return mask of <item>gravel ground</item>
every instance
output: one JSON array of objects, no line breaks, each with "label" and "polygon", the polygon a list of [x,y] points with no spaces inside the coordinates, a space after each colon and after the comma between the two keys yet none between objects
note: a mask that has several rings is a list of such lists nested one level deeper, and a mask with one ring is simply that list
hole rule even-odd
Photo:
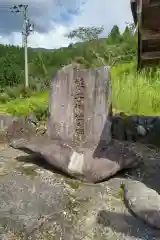
[{"label": "gravel ground", "polygon": [[142,154],[144,158],[144,163],[137,169],[133,171],[124,172],[113,178],[108,181],[96,185],[90,184],[85,184],[65,177],[55,172],[51,172],[48,167],[43,164],[37,159],[33,164],[33,159],[20,151],[1,145],[0,148],[0,239],[7,240],[31,239],[36,240],[44,239],[69,240],[104,240],[108,239],[113,240],[130,240],[139,239],[160,240],[160,230],[155,230],[144,224],[138,219],[133,216],[124,205],[119,193],[121,180],[125,178],[134,179],[144,182],[147,186],[151,187],[160,192],[159,180],[160,156],[158,149],[149,149],[140,145],[135,145],[136,150]]}]

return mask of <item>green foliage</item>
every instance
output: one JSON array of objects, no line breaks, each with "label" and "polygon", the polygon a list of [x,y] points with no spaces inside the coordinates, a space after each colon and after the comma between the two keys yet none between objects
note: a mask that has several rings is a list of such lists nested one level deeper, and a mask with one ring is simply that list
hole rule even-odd
[{"label": "green foliage", "polygon": [[5,93],[1,93],[0,96],[0,103],[6,103],[7,101],[11,101],[10,100],[9,96]]},{"label": "green foliage", "polygon": [[136,72],[137,35],[137,33],[133,35],[133,25],[128,24],[124,32],[120,33],[119,28],[114,26],[107,38],[99,38],[103,31],[103,27],[97,28],[94,27],[88,28],[81,27],[73,31],[67,35],[70,39],[78,39],[81,41],[74,44],[72,42],[68,47],[50,51],[46,51],[40,52],[33,49],[29,49],[29,89],[24,89],[24,53],[22,48],[11,46],[6,46],[0,45],[0,113],[7,113],[15,115],[27,115],[32,112],[36,114],[38,118],[44,120],[48,115],[48,93],[47,89],[50,85],[50,81],[58,70],[63,66],[73,62],[77,62],[89,68],[92,67],[98,67],[106,65],[110,65],[112,69],[113,97],[113,105],[116,111],[124,111],[127,113],[135,114],[158,115],[160,114],[160,74],[159,70],[145,70],[140,73]]},{"label": "green foliage", "polygon": [[[95,27],[87,28],[81,27],[67,34],[70,39],[78,39],[81,41],[75,44],[71,44],[67,47],[49,51],[37,51],[33,49],[29,48],[28,53],[29,82],[32,91],[39,91],[49,86],[51,78],[54,74],[59,69],[64,65],[69,64],[72,62],[78,62],[88,67],[91,67],[105,65],[114,65],[121,62],[126,62],[131,61],[135,58],[136,54],[136,46],[137,48],[136,36],[133,36],[132,32],[132,28],[129,24],[123,34],[121,34],[118,27],[114,26],[111,32],[107,38],[100,38],[103,31],[103,27]],[[7,87],[15,87],[19,85],[24,85],[24,49],[19,47],[11,46],[0,45],[0,89],[4,89]],[[11,98],[15,98],[12,95]],[[15,92],[19,90],[14,90]]]},{"label": "green foliage", "polygon": [[30,97],[33,93],[33,92],[30,88],[26,89],[24,86],[20,85],[16,87],[11,88],[13,87],[7,87],[5,88],[5,92],[1,93],[0,98],[0,103],[4,103],[8,101],[12,101],[14,99],[19,98],[17,97],[21,98],[25,98]]},{"label": "green foliage", "polygon": [[137,46],[137,36],[133,34],[133,26],[128,24],[123,34],[120,33],[118,26],[115,25],[112,29],[110,33],[107,38],[101,39],[103,38],[99,38],[99,36],[103,31],[103,27],[99,28],[79,28],[73,31],[67,35],[70,39],[74,38],[78,39],[81,41],[85,41],[83,44],[85,50],[81,56],[75,56],[74,60],[86,66],[87,67],[98,67],[104,65],[114,65],[121,62],[128,62],[134,60],[136,56]]},{"label": "green foliage", "polygon": [[68,34],[66,36],[71,39],[76,38],[77,38],[83,41],[98,40],[100,34],[103,32],[104,28],[102,27],[93,27],[87,28],[83,27],[79,27],[78,29],[72,31]]},{"label": "green foliage", "polygon": [[112,73],[113,95],[113,106],[116,110],[123,111],[129,114],[150,115],[160,115],[160,70],[154,71],[149,71],[145,70],[139,73],[136,72],[136,63],[132,62],[134,63],[116,66],[112,68]]},{"label": "green foliage", "polygon": [[109,44],[117,44],[123,41],[123,39],[120,33],[119,29],[117,25],[115,25],[112,29],[108,37],[107,42]]},{"label": "green foliage", "polygon": [[23,116],[27,116],[31,113],[36,113],[37,117],[40,118],[44,118],[47,116],[48,102],[48,92],[41,92],[43,93],[38,93],[33,96],[29,97],[31,98],[23,99],[18,98],[16,99],[11,101],[4,104],[0,104],[0,112],[3,113],[8,113],[12,115],[18,116],[23,115]]},{"label": "green foliage", "polygon": [[43,105],[45,106],[37,106],[37,108],[35,108],[34,113],[38,120],[41,121],[45,121],[48,117],[48,104]]},{"label": "green foliage", "polygon": [[[160,72],[158,69],[154,72],[150,70],[151,71],[144,71],[140,73],[136,73],[136,62],[131,62],[133,63],[121,64],[113,67],[111,72],[112,78],[113,99],[112,97],[113,107],[116,112],[123,111],[129,114],[138,114],[158,116],[160,113]],[[34,112],[38,119],[45,120],[48,115],[48,91],[39,93],[35,93],[32,97],[26,99],[22,99],[18,98],[15,100],[1,104],[0,105],[0,113],[7,113],[15,115],[24,115],[26,116],[30,113]]]}]

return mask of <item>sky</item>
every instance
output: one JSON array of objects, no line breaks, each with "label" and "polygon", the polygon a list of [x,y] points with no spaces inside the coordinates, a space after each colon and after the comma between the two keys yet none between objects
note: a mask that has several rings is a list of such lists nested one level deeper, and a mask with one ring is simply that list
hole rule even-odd
[{"label": "sky", "polygon": [[114,25],[118,25],[121,31],[123,31],[126,25],[126,22],[132,22],[132,18],[130,8],[130,0],[20,0],[0,0],[0,44],[9,44],[18,45],[22,46],[22,37],[21,33],[23,24],[23,17],[22,13],[15,14],[10,11],[10,7],[17,4],[28,4],[28,15],[30,19],[34,25],[34,32],[29,36],[28,41],[28,46],[36,48],[42,47],[43,48],[53,49],[68,46],[71,41],[64,35],[79,27],[89,27],[94,26],[99,27],[103,26],[104,28],[103,36],[106,37]]}]

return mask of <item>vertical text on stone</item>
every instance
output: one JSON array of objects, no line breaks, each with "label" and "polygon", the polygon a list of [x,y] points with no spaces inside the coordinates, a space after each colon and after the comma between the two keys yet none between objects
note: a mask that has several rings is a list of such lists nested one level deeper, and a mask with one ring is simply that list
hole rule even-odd
[{"label": "vertical text on stone", "polygon": [[85,86],[84,79],[79,77],[75,79],[75,86],[74,103],[74,112],[75,126],[75,130],[74,141],[78,142],[83,141],[85,136],[84,127],[85,122],[84,115],[84,109],[85,91]]}]

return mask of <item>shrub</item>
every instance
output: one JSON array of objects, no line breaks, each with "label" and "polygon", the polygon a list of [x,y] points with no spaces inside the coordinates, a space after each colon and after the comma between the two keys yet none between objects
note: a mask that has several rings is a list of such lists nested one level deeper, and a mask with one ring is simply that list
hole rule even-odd
[{"label": "shrub", "polygon": [[0,96],[0,103],[5,103],[9,101],[10,101],[10,100],[9,96],[5,93],[1,93]]},{"label": "shrub", "polygon": [[38,119],[43,118],[42,120],[46,119],[46,118],[48,114],[48,92],[43,92],[41,93],[36,93],[32,96],[28,98],[24,99],[22,99],[18,98],[9,102],[5,104],[1,104],[0,107],[0,111],[2,108],[4,113],[5,112],[15,116],[19,116],[24,115],[22,116],[27,116],[31,113],[35,113]]},{"label": "shrub", "polygon": [[32,94],[32,90],[29,88],[26,89],[23,85],[19,85],[19,86],[13,88],[9,87],[8,86],[5,90],[6,95],[8,95],[9,99],[13,99],[11,100],[18,98],[26,98],[31,96]]},{"label": "shrub", "polygon": [[37,107],[34,111],[34,113],[39,121],[43,121],[47,120],[48,116],[48,105],[43,105],[45,106],[37,106]]},{"label": "shrub", "polygon": [[5,92],[8,96],[10,99],[16,99],[20,94],[20,87],[16,87],[12,88],[13,87],[7,87],[5,90]]}]

